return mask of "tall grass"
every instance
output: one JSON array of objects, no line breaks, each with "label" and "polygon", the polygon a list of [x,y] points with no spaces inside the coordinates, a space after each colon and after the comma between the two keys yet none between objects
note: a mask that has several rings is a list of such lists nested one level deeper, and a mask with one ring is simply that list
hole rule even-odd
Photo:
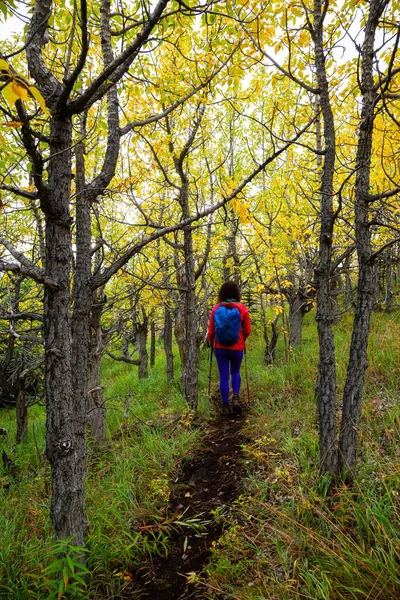
[{"label": "tall grass", "polygon": [[[90,575],[86,580],[87,588],[81,586],[77,596],[80,574],[66,570],[67,584],[59,597],[86,597],[111,598],[129,588],[131,581],[130,570],[150,555],[165,554],[168,547],[168,526],[146,531],[143,526],[152,522],[167,523],[170,486],[185,456],[192,453],[201,438],[201,429],[192,427],[193,418],[181,395],[177,383],[168,383],[164,374],[163,352],[158,348],[156,363],[148,380],[138,380],[137,368],[108,359],[103,362],[102,374],[107,402],[107,443],[101,448],[89,446],[86,492],[87,540],[87,565]],[[3,446],[16,465],[13,473],[0,472],[0,598],[17,600],[50,598],[52,593],[58,594],[60,582],[56,568],[60,549],[53,541],[49,513],[50,477],[49,466],[43,456],[45,445],[45,416],[43,407],[37,406],[30,409],[28,438],[22,445],[15,446],[15,412],[7,411],[1,424],[9,431]],[[207,402],[202,402],[201,413],[204,419],[208,418],[210,408]]]},{"label": "tall grass", "polygon": [[[206,578],[196,579],[203,598],[234,598],[242,600],[291,600],[306,598],[317,600],[394,600],[399,598],[400,531],[399,368],[400,339],[398,335],[399,315],[373,315],[369,360],[359,444],[359,462],[354,487],[338,486],[331,492],[329,478],[318,477],[318,433],[314,390],[318,358],[314,314],[306,315],[303,345],[285,360],[283,348],[279,345],[276,365],[262,367],[263,346],[257,335],[250,337],[247,356],[252,407],[246,425],[247,443],[243,450],[248,472],[242,493],[231,510],[215,516],[226,521],[225,535],[212,543],[213,558]],[[4,412],[2,425],[8,429],[8,438],[1,443],[16,465],[14,473],[0,472],[0,598],[42,600],[54,597],[102,599],[129,596],[132,583],[132,570],[146,558],[168,553],[169,533],[174,527],[174,516],[168,508],[172,480],[176,478],[181,462],[201,444],[202,428],[192,427],[193,421],[176,383],[167,383],[161,346],[149,380],[138,381],[136,368],[106,359],[102,371],[107,401],[107,443],[101,449],[89,445],[86,495],[88,576],[83,584],[79,567],[74,564],[74,547],[66,545],[64,563],[59,565],[59,547],[54,543],[49,518],[50,472],[42,453],[45,445],[45,420],[43,406],[31,407],[28,440],[15,447],[15,416],[13,411]],[[351,323],[349,319],[340,323],[335,330],[338,366],[338,394],[344,387]],[[200,412],[203,423],[209,419],[211,411],[207,396],[209,356],[205,351],[200,359]],[[217,390],[217,375],[214,363],[212,385]],[[57,575],[60,570],[65,574],[61,581]]]},{"label": "tall grass", "polygon": [[[364,397],[363,414],[359,437],[359,462],[354,486],[337,485],[332,491],[330,478],[318,476],[318,436],[314,387],[318,357],[314,321],[307,317],[304,344],[300,350],[294,352],[286,364],[279,358],[275,366],[257,370],[263,352],[261,346],[253,345],[251,356],[254,408],[247,427],[248,436],[252,441],[245,446],[248,476],[244,492],[227,519],[228,530],[214,550],[207,577],[200,582],[205,598],[239,598],[243,600],[292,600],[306,598],[317,600],[394,600],[400,597],[400,463],[399,434],[400,344],[398,334],[399,314],[385,315],[381,313],[373,317],[369,353],[369,364]],[[343,389],[352,322],[348,318],[337,326],[335,332],[338,366],[338,394]]]}]

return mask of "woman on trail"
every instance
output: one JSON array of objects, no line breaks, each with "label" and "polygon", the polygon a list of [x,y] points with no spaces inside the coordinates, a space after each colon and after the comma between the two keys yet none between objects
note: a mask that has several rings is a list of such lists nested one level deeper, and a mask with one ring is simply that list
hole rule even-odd
[{"label": "woman on trail", "polygon": [[[218,366],[220,378],[220,390],[222,401],[222,413],[228,415],[235,411],[240,412],[239,396],[241,381],[240,369],[245,348],[245,341],[251,331],[249,312],[246,306],[240,302],[241,296],[238,285],[234,282],[228,281],[221,286],[218,298],[219,302],[212,308],[208,329],[208,338],[214,350]],[[231,374],[232,396],[232,403],[229,403],[229,395],[230,389],[229,374]]]}]

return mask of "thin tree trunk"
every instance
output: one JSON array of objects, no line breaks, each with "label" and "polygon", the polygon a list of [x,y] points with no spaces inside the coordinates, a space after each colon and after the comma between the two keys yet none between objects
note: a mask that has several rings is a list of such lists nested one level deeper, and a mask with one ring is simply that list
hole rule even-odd
[{"label": "thin tree trunk", "polygon": [[199,325],[197,314],[197,304],[195,274],[195,268],[193,252],[193,244],[191,228],[185,228],[184,233],[184,238],[185,268],[187,291],[185,295],[185,326],[186,348],[185,382],[184,383],[185,396],[189,406],[195,411],[197,411],[198,395],[198,364],[199,348],[197,338]]},{"label": "thin tree trunk", "polygon": [[392,256],[390,252],[386,255],[385,270],[385,292],[386,290],[385,299],[385,309],[388,313],[393,310],[394,301],[393,284],[393,275]]},{"label": "thin tree trunk", "polygon": [[349,310],[352,305],[353,299],[353,292],[351,279],[350,275],[351,259],[351,255],[347,256],[344,264],[345,274],[345,302],[346,310]]},{"label": "thin tree trunk", "polygon": [[174,334],[177,345],[180,357],[181,367],[181,375],[180,377],[182,387],[184,384],[185,374],[184,376],[187,360],[187,353],[185,331],[185,316],[184,307],[178,306],[175,312]]},{"label": "thin tree trunk", "polygon": [[171,381],[174,377],[174,358],[172,348],[172,321],[171,314],[169,308],[165,305],[164,314],[164,348],[166,359],[166,372],[167,380]]},{"label": "thin tree trunk", "polygon": [[147,347],[148,327],[147,318],[144,323],[137,326],[136,331],[136,336],[138,347],[139,360],[139,364],[138,375],[139,379],[144,379],[148,378],[149,374],[148,369],[148,354]]},{"label": "thin tree trunk", "polygon": [[16,411],[16,422],[17,426],[16,443],[18,444],[26,439],[28,422],[28,414],[26,402],[25,383],[23,380],[18,380],[17,386]]},{"label": "thin tree trunk", "polygon": [[88,369],[88,425],[91,437],[97,442],[101,443],[106,440],[106,409],[101,382],[101,373],[100,368],[103,349],[103,345],[101,323],[101,317],[104,304],[104,296],[103,292],[99,290],[94,296],[91,318],[91,330]]},{"label": "thin tree trunk", "polygon": [[154,321],[151,321],[150,327],[151,335],[150,356],[150,365],[152,368],[155,364],[156,343],[156,334],[155,325]]},{"label": "thin tree trunk", "polygon": [[290,347],[295,348],[299,347],[302,342],[302,337],[304,316],[306,312],[305,308],[306,300],[297,294],[289,303],[289,343]]}]

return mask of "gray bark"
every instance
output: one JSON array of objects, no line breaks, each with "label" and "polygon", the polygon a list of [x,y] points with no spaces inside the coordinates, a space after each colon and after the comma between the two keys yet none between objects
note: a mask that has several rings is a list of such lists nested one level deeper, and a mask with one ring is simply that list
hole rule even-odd
[{"label": "gray bark", "polygon": [[149,374],[148,367],[148,362],[149,360],[147,348],[148,326],[148,322],[147,317],[143,323],[137,324],[135,331],[136,331],[136,336],[138,348],[139,360],[139,364],[138,375],[139,379],[143,379],[148,378]]},{"label": "gray bark", "polygon": [[155,324],[153,320],[152,319],[150,326],[150,330],[151,334],[150,339],[151,339],[150,348],[150,365],[152,368],[155,364],[156,343],[156,335]]},{"label": "gray bark", "polygon": [[305,313],[303,310],[304,301],[300,298],[296,297],[293,303],[289,303],[289,343],[290,347],[295,348],[299,347],[302,342],[303,322]]},{"label": "gray bark", "polygon": [[[183,250],[184,260],[183,277],[185,290],[184,297],[184,349],[180,347],[181,357],[183,351],[185,360],[182,364],[181,382],[184,395],[187,403],[193,411],[197,411],[198,399],[198,368],[199,346],[198,338],[199,328],[198,310],[196,292],[196,266],[195,262],[192,229],[191,225],[185,225],[183,229]],[[174,156],[174,166],[180,180],[180,187],[178,200],[181,208],[182,216],[182,222],[190,218],[189,187],[189,178],[184,166],[185,160],[192,146],[204,112],[203,107],[198,107],[196,119],[192,128],[189,133],[187,141],[178,157]],[[198,274],[199,277],[204,266],[204,262]],[[174,328],[177,329],[177,320]]]},{"label": "gray bark", "polygon": [[[72,320],[70,316],[71,303],[70,282],[72,262],[72,249],[70,205],[70,196],[72,173],[72,111],[68,103],[68,96],[83,64],[70,74],[66,73],[62,85],[47,68],[41,54],[48,20],[52,10],[48,0],[37,0],[29,27],[27,53],[30,72],[36,80],[51,112],[50,125],[50,154],[48,184],[43,180],[43,163],[27,128],[23,128],[25,145],[33,164],[34,181],[40,195],[40,206],[45,216],[46,250],[46,264],[44,315],[45,359],[45,378],[47,425],[46,452],[51,465],[52,478],[51,515],[57,539],[72,538],[74,544],[84,545],[84,487],[86,468],[86,423],[88,380],[89,323],[92,297],[90,263],[90,204],[98,193],[107,186],[114,173],[119,146],[118,127],[118,102],[115,88],[108,92],[108,115],[109,135],[103,169],[90,188],[84,184],[83,150],[77,152],[77,187],[79,191],[76,204],[76,268],[74,284],[74,306]],[[107,36],[108,14],[107,1],[102,5],[102,47],[105,63],[109,62],[110,40]],[[82,13],[82,59],[84,63],[87,44],[86,15]],[[87,94],[87,102],[94,98],[95,91]]]},{"label": "gray bark", "polygon": [[393,273],[392,256],[389,252],[386,257],[385,266],[385,309],[388,313],[393,310],[394,303],[393,280]]},{"label": "gray bark", "polygon": [[106,409],[101,382],[101,373],[100,369],[103,350],[103,337],[101,325],[101,317],[105,299],[103,292],[99,290],[95,293],[92,307],[91,316],[88,370],[88,425],[91,437],[97,442],[101,443],[106,440]]},{"label": "gray bark", "polygon": [[313,299],[307,291],[307,284],[301,283],[300,285],[294,276],[292,279],[293,286],[286,291],[285,294],[289,304],[289,347],[296,348],[300,346],[302,342],[303,323],[305,314],[311,310],[313,306]]},{"label": "gray bark", "polygon": [[168,381],[173,380],[174,376],[174,358],[172,348],[172,319],[170,309],[165,305],[164,314],[164,348],[166,359],[166,374]]},{"label": "gray bark", "polygon": [[[52,475],[51,515],[57,539],[72,537],[75,545],[83,545],[85,524],[84,509],[84,486],[86,467],[86,398],[80,392],[77,398],[73,392],[70,306],[71,302],[70,289],[71,258],[72,254],[71,227],[72,221],[69,210],[71,171],[72,124],[70,118],[61,118],[57,115],[51,118],[51,138],[50,153],[52,157],[49,169],[49,189],[51,193],[51,207],[46,207],[45,213],[46,227],[46,271],[51,278],[58,282],[57,289],[45,284],[44,321],[45,353],[45,378],[47,422],[46,453],[51,465]],[[86,348],[87,341],[84,333],[84,344]]]},{"label": "gray bark", "polygon": [[345,304],[346,310],[349,310],[352,305],[353,301],[353,292],[352,283],[350,275],[351,261],[351,256],[347,256],[345,260],[344,266],[345,276]]},{"label": "gray bark", "polygon": [[330,284],[334,220],[333,203],[333,179],[335,164],[335,133],[334,120],[330,102],[328,81],[326,76],[325,59],[323,40],[323,14],[320,0],[314,0],[314,29],[312,34],[315,48],[315,58],[316,74],[320,96],[320,105],[323,118],[323,134],[325,145],[325,151],[320,190],[321,218],[318,264],[315,270],[315,285],[317,292],[317,312],[316,316],[319,342],[319,349],[318,382],[316,390],[318,402],[319,425],[320,471],[324,473],[329,472],[336,473],[338,464],[337,458],[336,435],[336,376],[335,353],[332,325],[332,318],[330,306]]},{"label": "gray bark", "polygon": [[356,462],[357,435],[361,414],[361,405],[365,374],[367,367],[367,351],[371,316],[376,286],[375,264],[372,256],[371,235],[371,227],[369,221],[369,206],[370,174],[375,107],[378,100],[378,95],[374,87],[373,70],[375,34],[378,22],[388,2],[379,0],[371,0],[362,51],[361,81],[362,105],[357,152],[355,196],[355,226],[356,244],[359,267],[359,276],[357,290],[357,301],[350,350],[350,354],[343,397],[343,406],[339,445],[340,472],[351,472]]},{"label": "gray bark", "polygon": [[[233,280],[240,287],[241,283],[240,278],[240,261],[237,249],[237,242],[236,240],[238,228],[238,220],[233,209],[229,209],[229,214],[228,227],[229,231],[228,236],[228,246],[227,251],[223,258],[223,281]],[[233,265],[231,268],[229,262],[232,258]]]},{"label": "gray bark", "polygon": [[16,409],[16,422],[17,426],[16,443],[18,444],[26,439],[28,423],[28,412],[26,402],[26,395],[25,391],[24,382],[19,380],[17,386]]},{"label": "gray bark", "polygon": [[199,324],[197,314],[197,304],[195,274],[195,266],[193,252],[193,242],[191,230],[185,229],[184,234],[185,271],[187,291],[185,295],[185,327],[186,349],[186,359],[184,385],[185,396],[188,404],[195,412],[197,410],[198,396],[198,359],[199,355],[198,334]]}]

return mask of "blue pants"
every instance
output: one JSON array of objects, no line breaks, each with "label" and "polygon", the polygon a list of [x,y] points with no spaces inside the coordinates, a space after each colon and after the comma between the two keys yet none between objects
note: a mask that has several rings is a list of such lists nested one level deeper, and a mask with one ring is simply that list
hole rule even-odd
[{"label": "blue pants", "polygon": [[220,391],[223,403],[228,403],[229,399],[229,375],[231,372],[232,388],[233,394],[239,394],[241,382],[240,369],[243,357],[243,350],[233,350],[222,348],[216,348],[214,352],[216,357],[220,378]]}]

